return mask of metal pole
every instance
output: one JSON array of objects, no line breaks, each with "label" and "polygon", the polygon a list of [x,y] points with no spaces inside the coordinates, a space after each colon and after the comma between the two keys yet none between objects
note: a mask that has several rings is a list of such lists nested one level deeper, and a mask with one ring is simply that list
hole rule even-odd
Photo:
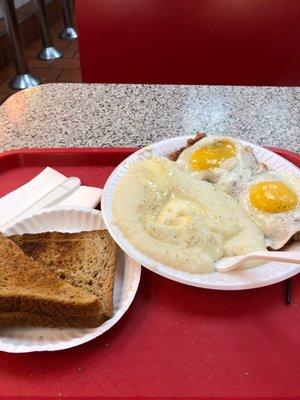
[{"label": "metal pole", "polygon": [[5,25],[7,33],[10,39],[13,50],[13,55],[16,71],[16,75],[10,83],[10,87],[17,89],[23,89],[39,85],[42,81],[40,79],[30,74],[27,62],[25,56],[21,41],[18,25],[17,21],[15,8],[13,0],[1,0],[4,17]]},{"label": "metal pole", "polygon": [[74,26],[72,15],[72,9],[73,1],[71,5],[71,0],[61,0],[61,4],[62,14],[64,24],[64,28],[60,34],[59,37],[64,40],[73,40],[77,39],[78,35],[75,27]]},{"label": "metal pole", "polygon": [[46,5],[45,0],[35,0],[36,9],[40,25],[43,44],[43,48],[41,50],[38,54],[38,57],[43,60],[47,60],[56,59],[62,57],[63,53],[59,50],[53,46],[53,43],[49,27],[46,10]]}]

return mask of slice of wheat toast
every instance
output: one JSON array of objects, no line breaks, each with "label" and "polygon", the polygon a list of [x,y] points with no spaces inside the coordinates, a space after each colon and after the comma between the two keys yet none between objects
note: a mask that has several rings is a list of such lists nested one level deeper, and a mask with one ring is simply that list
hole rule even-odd
[{"label": "slice of wheat toast", "polygon": [[64,281],[81,288],[98,297],[102,311],[108,319],[112,316],[113,310],[113,294],[115,275],[115,270],[117,251],[117,246],[106,229],[88,232],[72,233],[49,232],[38,234],[28,234],[12,236],[10,238],[27,254],[40,263],[59,278]]},{"label": "slice of wheat toast", "polygon": [[63,328],[69,327],[72,328],[95,328],[101,325],[108,318],[101,312],[95,316],[91,317],[82,317],[62,316],[64,315],[57,316],[42,314],[34,313],[26,311],[14,311],[10,312],[0,312],[0,328],[40,327]]},{"label": "slice of wheat toast", "polygon": [[0,232],[0,311],[29,311],[35,313],[62,316],[85,317],[89,317],[97,315],[101,309],[98,298],[94,295],[72,285],[56,277],[51,271],[46,269],[39,263],[24,253],[20,247]]}]

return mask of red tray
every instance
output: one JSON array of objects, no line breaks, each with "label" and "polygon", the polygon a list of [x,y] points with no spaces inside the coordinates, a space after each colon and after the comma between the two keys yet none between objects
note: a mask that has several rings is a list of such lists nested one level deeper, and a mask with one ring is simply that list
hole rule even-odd
[{"label": "red tray", "polygon": [[[293,289],[292,302],[288,307],[284,302],[284,283],[253,290],[228,292],[214,291],[190,287],[167,280],[143,268],[140,286],[133,304],[118,324],[102,336],[82,346],[65,351],[48,353],[14,354],[0,353],[0,396],[90,397],[109,398],[222,398],[294,398],[300,395],[300,276],[293,278]],[[135,150],[121,147],[120,149],[36,149],[12,151],[0,154],[0,196],[23,184],[48,165],[69,176],[78,176],[84,184],[102,186],[114,167]],[[276,149],[274,150],[300,166],[300,155]]]}]

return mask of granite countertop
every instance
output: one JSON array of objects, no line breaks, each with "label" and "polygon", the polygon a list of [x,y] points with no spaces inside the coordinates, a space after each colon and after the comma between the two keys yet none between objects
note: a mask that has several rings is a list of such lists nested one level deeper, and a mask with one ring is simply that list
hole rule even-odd
[{"label": "granite countertop", "polygon": [[142,146],[161,139],[178,135],[194,134],[198,131],[204,131],[211,134],[224,134],[244,139],[257,144],[283,147],[300,152],[300,88],[254,87],[161,85],[48,84],[19,92],[8,99],[0,108],[0,150],[28,147],[54,147]]}]

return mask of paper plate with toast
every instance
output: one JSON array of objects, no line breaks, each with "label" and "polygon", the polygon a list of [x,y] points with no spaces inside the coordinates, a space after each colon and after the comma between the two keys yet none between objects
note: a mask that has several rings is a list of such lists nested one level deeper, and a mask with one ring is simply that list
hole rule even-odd
[{"label": "paper plate with toast", "polygon": [[[54,209],[45,209],[10,226],[0,236],[0,261],[1,279],[4,289],[1,301],[0,324],[1,328],[0,351],[21,353],[35,351],[48,351],[66,349],[86,342],[100,335],[112,327],[124,314],[132,302],[138,287],[141,269],[140,265],[119,249],[105,228],[100,211],[83,207],[61,207]],[[13,272],[8,273],[7,262],[11,265]]]}]

